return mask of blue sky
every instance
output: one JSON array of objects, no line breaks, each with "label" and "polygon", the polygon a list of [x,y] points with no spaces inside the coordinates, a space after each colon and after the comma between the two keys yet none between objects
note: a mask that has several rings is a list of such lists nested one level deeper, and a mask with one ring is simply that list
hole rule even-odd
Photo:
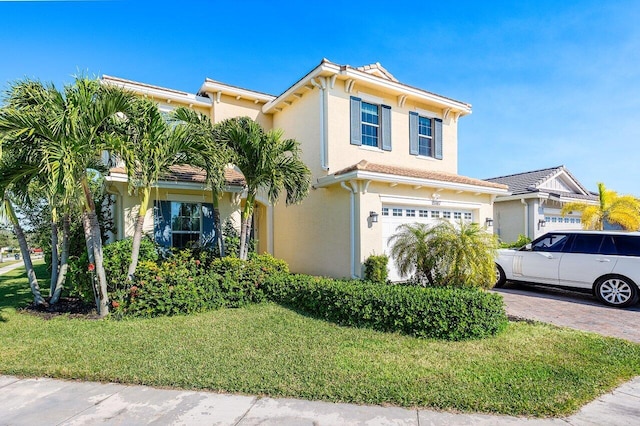
[{"label": "blue sky", "polygon": [[524,1],[520,2],[434,1],[303,2],[269,1],[178,1],[0,2],[0,85],[5,89],[8,82],[29,76],[61,85],[79,71],[94,75],[106,74],[195,93],[206,77],[239,86],[278,95],[319,63],[323,57],[340,64],[361,65],[378,61],[402,82],[474,105],[472,114],[459,121],[459,174],[483,179],[564,164],[590,191],[601,181],[614,191],[640,195],[640,1]]}]

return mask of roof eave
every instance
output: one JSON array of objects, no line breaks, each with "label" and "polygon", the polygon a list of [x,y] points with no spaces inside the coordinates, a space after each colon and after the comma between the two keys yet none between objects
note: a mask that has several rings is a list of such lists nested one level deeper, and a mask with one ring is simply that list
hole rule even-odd
[{"label": "roof eave", "polygon": [[260,103],[268,103],[274,99],[274,96],[229,85],[209,79],[206,79],[199,90],[200,93],[205,92],[216,94],[222,94],[239,98],[241,98]]},{"label": "roof eave", "polygon": [[139,95],[143,95],[149,97],[154,100],[169,102],[175,101],[190,106],[210,107],[212,103],[211,99],[197,95],[185,93],[183,94],[170,90],[164,90],[159,87],[151,87],[147,85],[137,83],[132,81],[115,78],[106,75],[102,77],[101,82],[119,87]]},{"label": "roof eave", "polygon": [[476,185],[430,179],[403,176],[358,170],[354,170],[340,175],[331,175],[319,178],[313,188],[325,188],[338,183],[356,179],[387,183],[392,183],[416,186],[430,187],[485,194],[496,195],[502,195],[509,194],[507,189],[494,188]]},{"label": "roof eave", "polygon": [[304,88],[313,88],[312,80],[320,76],[332,76],[336,75],[345,80],[352,78],[388,91],[393,92],[396,96],[401,95],[410,96],[430,104],[434,104],[443,109],[448,109],[452,112],[456,113],[460,116],[468,115],[472,113],[472,105],[444,97],[409,86],[402,83],[385,79],[356,69],[349,66],[341,66],[324,59],[321,63],[283,93],[271,101],[265,104],[262,108],[263,113],[271,113],[289,98]]}]

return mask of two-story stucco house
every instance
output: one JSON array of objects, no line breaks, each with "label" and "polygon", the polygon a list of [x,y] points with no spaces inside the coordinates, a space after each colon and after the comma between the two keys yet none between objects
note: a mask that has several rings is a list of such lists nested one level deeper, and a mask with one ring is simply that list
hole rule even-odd
[{"label": "two-story stucco house", "polygon": [[[312,188],[309,195],[301,204],[287,207],[282,202],[273,207],[261,199],[254,219],[259,251],[267,251],[289,263],[292,271],[337,277],[361,277],[363,261],[372,254],[388,253],[387,241],[399,224],[417,222],[433,223],[441,219],[474,221],[483,224],[493,217],[493,202],[496,196],[508,194],[507,185],[457,175],[457,125],[460,118],[471,113],[471,105],[401,83],[379,64],[353,67],[324,60],[279,96],[272,96],[206,79],[197,96],[105,76],[105,82],[119,85],[156,100],[161,108],[188,105],[208,115],[215,122],[234,116],[249,115],[267,128],[281,128],[287,138],[295,138],[301,143],[302,157],[312,172]],[[206,223],[210,197],[204,189],[202,172],[174,170],[170,179],[159,184],[157,207],[145,222],[145,229],[159,237],[170,216],[191,215]],[[135,207],[126,192],[126,174],[116,168],[111,174],[110,186],[117,199],[115,211],[120,215],[118,239],[131,234],[133,224],[126,218]],[[242,201],[242,176],[229,169],[229,190],[223,215],[227,218],[236,218]],[[180,230],[171,230],[169,238],[163,233],[162,241],[181,244]],[[391,280],[401,280],[391,263]],[[212,228],[201,223],[201,232]]]}]

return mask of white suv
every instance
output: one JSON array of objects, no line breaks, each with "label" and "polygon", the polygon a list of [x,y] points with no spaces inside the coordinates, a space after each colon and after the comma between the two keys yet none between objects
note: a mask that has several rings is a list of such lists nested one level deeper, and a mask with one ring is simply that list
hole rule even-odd
[{"label": "white suv", "polygon": [[542,236],[518,250],[500,249],[497,260],[497,276],[496,287],[501,287],[506,280],[555,286],[576,289],[589,290],[602,302],[610,306],[625,307],[635,304],[638,300],[640,277],[640,232],[600,231],[553,231]]}]

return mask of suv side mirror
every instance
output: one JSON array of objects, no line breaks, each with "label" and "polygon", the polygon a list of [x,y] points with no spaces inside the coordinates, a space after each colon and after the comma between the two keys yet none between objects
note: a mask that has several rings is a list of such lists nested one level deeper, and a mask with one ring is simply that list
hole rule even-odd
[{"label": "suv side mirror", "polygon": [[532,243],[529,243],[527,244],[520,249],[523,251],[531,251],[532,249]]}]

